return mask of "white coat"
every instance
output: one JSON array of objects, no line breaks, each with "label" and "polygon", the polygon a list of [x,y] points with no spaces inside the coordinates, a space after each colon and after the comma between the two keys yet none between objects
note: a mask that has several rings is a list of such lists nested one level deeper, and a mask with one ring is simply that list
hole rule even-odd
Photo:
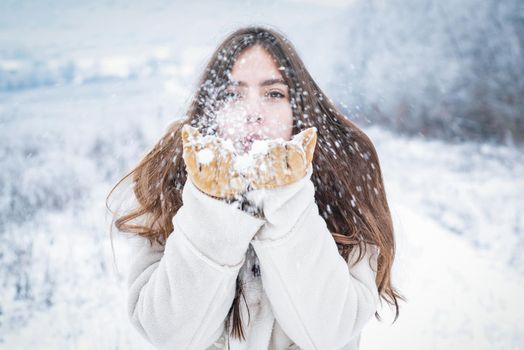
[{"label": "white coat", "polygon": [[268,191],[264,206],[265,219],[256,217],[229,203],[209,196],[201,191],[189,180],[185,183],[182,196],[183,204],[173,218],[174,228],[164,247],[155,243],[152,247],[147,239],[136,236],[128,280],[128,313],[131,322],[141,335],[159,349],[199,350],[228,348],[227,339],[224,329],[224,321],[234,299],[237,274],[242,277],[244,294],[249,308],[249,318],[243,297],[240,302],[246,342],[229,336],[230,350],[285,349],[352,350],[359,348],[361,330],[373,316],[380,301],[376,285],[377,251],[373,246],[368,246],[368,254],[357,264],[352,266],[357,254],[351,254],[347,262],[342,258],[314,199],[314,185],[311,180],[312,166],[306,177],[290,185]]}]

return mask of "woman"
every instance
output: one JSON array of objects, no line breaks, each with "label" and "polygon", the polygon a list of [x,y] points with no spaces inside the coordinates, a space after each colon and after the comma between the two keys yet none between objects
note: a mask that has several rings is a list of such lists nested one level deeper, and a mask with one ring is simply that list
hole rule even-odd
[{"label": "woman", "polygon": [[[278,31],[266,27],[254,26],[240,29],[230,34],[214,52],[201,78],[186,119],[175,121],[157,144],[133,170],[117,183],[111,192],[125,179],[132,176],[137,206],[132,211],[116,218],[115,225],[120,231],[135,234],[136,243],[129,275],[129,315],[132,323],[141,334],[158,348],[183,349],[212,349],[224,347],[234,349],[358,349],[361,330],[374,314],[380,320],[376,309],[381,298],[396,307],[396,321],[399,311],[397,299],[404,299],[391,284],[391,270],[395,253],[394,233],[377,154],[371,141],[358,127],[343,116],[315,83],[290,42]],[[256,140],[277,140],[289,144],[302,130],[315,130],[316,148],[295,179],[259,188],[249,186],[229,197],[207,190],[198,176],[199,167],[187,161],[197,150],[190,148],[186,124],[195,128],[201,136],[231,140],[236,155],[247,154]]]}]

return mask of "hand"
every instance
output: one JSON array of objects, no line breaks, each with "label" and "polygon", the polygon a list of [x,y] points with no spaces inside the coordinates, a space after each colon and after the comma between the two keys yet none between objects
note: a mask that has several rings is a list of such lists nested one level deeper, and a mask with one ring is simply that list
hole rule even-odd
[{"label": "hand", "polygon": [[253,189],[270,189],[285,186],[295,182],[303,178],[311,165],[316,144],[317,136],[316,127],[310,127],[296,135],[289,141],[283,142],[270,140],[261,142],[268,142],[267,152],[254,155],[254,163],[252,169],[247,173],[247,177]]},{"label": "hand", "polygon": [[187,124],[182,127],[181,133],[183,142],[183,157],[188,175],[197,188],[203,192],[213,197],[228,199],[237,198],[248,189],[248,180],[240,173],[235,169],[234,164],[236,153],[224,140],[218,137],[203,137],[197,129]]},{"label": "hand", "polygon": [[197,129],[186,124],[182,127],[183,155],[187,173],[197,188],[213,197],[229,199],[241,199],[248,190],[269,189],[285,186],[305,177],[311,165],[316,144],[317,136],[315,127],[311,127],[294,136],[291,141],[266,140],[258,141],[263,147],[253,147],[258,149],[243,155],[238,155],[232,145],[220,137],[209,136],[203,137]]}]

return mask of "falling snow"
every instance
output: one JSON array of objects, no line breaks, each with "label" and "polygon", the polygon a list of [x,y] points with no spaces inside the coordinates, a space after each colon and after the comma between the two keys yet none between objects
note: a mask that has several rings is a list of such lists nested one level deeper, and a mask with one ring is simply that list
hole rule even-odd
[{"label": "falling snow", "polygon": [[[43,6],[19,6],[13,14],[6,10],[0,16],[8,25],[2,26],[2,45],[0,45],[0,122],[3,136],[0,187],[1,275],[0,342],[3,348],[149,349],[148,345],[129,325],[124,296],[126,295],[125,274],[132,258],[128,254],[127,240],[114,232],[116,267],[114,264],[108,232],[109,216],[103,202],[113,184],[132,169],[175,119],[186,117],[181,107],[190,96],[203,59],[214,47],[208,39],[218,28],[225,28],[223,18],[254,18],[255,13],[267,14],[253,1],[247,11],[236,3],[205,2],[207,12],[186,4],[149,6],[144,2],[140,9],[114,4],[94,12],[90,3],[60,4],[58,17],[50,15],[54,10]],[[365,131],[377,146],[385,187],[370,187],[371,174],[377,175],[379,164],[369,163],[371,171],[354,187],[359,197],[364,189],[386,192],[394,223],[398,250],[392,277],[409,303],[401,304],[400,318],[393,326],[387,311],[383,324],[373,319],[364,331],[360,349],[417,348],[417,349],[515,349],[523,347],[524,313],[520,295],[524,295],[524,161],[519,150],[485,144],[455,145],[418,139],[407,139],[381,129],[369,126]],[[303,9],[312,8],[307,2],[284,2],[267,19],[274,20],[294,36],[306,59],[322,57],[312,61],[314,78],[328,86],[332,80],[328,67],[341,58],[345,60],[355,59],[330,44],[344,39],[342,29],[351,13],[337,10],[336,14],[327,2],[315,4],[310,16]],[[361,85],[368,90],[355,89],[354,100],[346,101],[348,108],[359,112],[373,95],[384,95],[382,78],[391,73],[391,60],[405,66],[404,57],[434,57],[449,69],[440,81],[445,88],[458,66],[431,54],[427,46],[394,51],[396,58],[378,53],[383,58],[367,62],[362,81],[349,82]],[[337,156],[337,152],[358,153],[357,157],[369,161],[370,154],[357,142],[346,143],[336,140],[326,147],[327,154]],[[106,15],[117,10],[127,18],[143,18],[144,21],[123,21],[108,35],[106,26],[76,26],[77,23],[104,23]],[[237,158],[238,169],[248,169],[255,155],[266,152],[267,143],[256,139],[250,152]],[[308,122],[318,116],[327,119],[317,106],[306,106],[303,117]],[[187,29],[187,19],[200,18],[207,25],[194,26],[192,35],[177,35]],[[206,165],[214,156],[203,150],[197,153],[198,161]],[[206,86],[204,91],[218,97],[224,86]],[[237,146],[230,139],[223,139],[223,148],[237,152]],[[337,210],[331,203],[321,215],[327,217]],[[417,96],[420,85],[415,80],[410,88]],[[319,133],[330,133],[331,127],[319,125]],[[214,106],[201,99],[206,114]],[[161,187],[159,182],[148,184],[149,191]],[[345,91],[327,87],[327,95]],[[351,206],[357,208],[357,198],[351,193]],[[456,42],[440,35],[435,40]],[[299,13],[301,16],[282,16],[282,13]],[[15,11],[16,1],[5,7]],[[180,194],[184,184],[174,183]],[[166,193],[160,192],[160,201],[166,201]],[[349,213],[355,226],[358,217]],[[303,89],[298,94],[311,99]],[[338,199],[348,194],[337,191]],[[337,40],[323,40],[328,34]],[[310,25],[325,22],[326,27]],[[399,74],[397,80],[404,81],[406,77]],[[165,158],[159,165],[169,166]],[[351,70],[358,72],[357,61]],[[455,120],[461,115],[445,116]],[[342,80],[348,77],[336,71]],[[405,52],[420,51],[416,56]],[[171,160],[180,160],[178,153]],[[210,125],[198,125],[203,130]]]}]

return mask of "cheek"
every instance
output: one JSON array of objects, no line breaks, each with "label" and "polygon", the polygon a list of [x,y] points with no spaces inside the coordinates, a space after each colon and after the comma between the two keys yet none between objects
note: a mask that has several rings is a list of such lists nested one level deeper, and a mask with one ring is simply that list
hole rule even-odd
[{"label": "cheek", "polygon": [[292,133],[293,121],[293,117],[291,108],[288,104],[287,108],[282,107],[268,112],[265,119],[264,126],[264,131],[265,135],[271,138],[282,138],[286,140],[290,140]]},{"label": "cheek", "polygon": [[218,135],[224,138],[234,139],[238,136],[244,134],[245,128],[245,119],[244,115],[240,112],[233,109],[224,109],[217,112],[216,116],[217,128]]}]

